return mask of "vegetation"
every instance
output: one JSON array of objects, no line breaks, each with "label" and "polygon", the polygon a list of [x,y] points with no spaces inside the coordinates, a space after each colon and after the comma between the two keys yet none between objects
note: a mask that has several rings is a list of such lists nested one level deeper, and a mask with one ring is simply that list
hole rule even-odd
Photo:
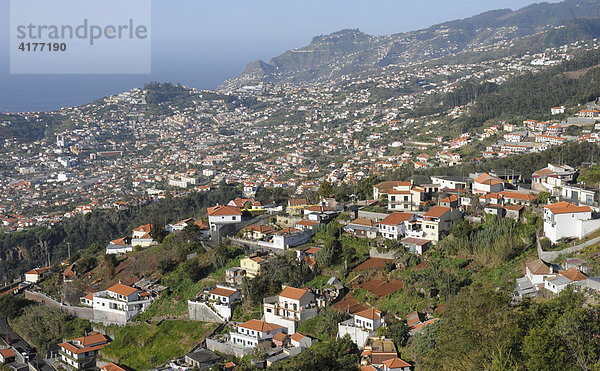
[{"label": "vegetation", "polygon": [[359,358],[359,351],[356,345],[347,337],[337,339],[324,343],[318,343],[287,361],[275,363],[273,370],[329,370],[333,371],[342,370],[358,370]]},{"label": "vegetation", "polygon": [[516,307],[511,306],[509,297],[488,287],[471,287],[459,294],[451,303],[439,327],[432,329],[415,339],[419,354],[427,354],[420,365],[426,369],[505,369],[518,370],[522,369],[565,370],[577,369],[588,370],[595,369],[600,366],[600,345],[594,339],[600,331],[600,322],[597,317],[598,305],[591,306],[587,304],[583,293],[565,290],[557,297],[549,300],[535,301],[526,300]]},{"label": "vegetation", "polygon": [[49,346],[64,339],[68,339],[83,336],[86,329],[90,328],[90,324],[88,321],[76,318],[67,313],[56,308],[42,305],[34,305],[24,308],[23,314],[10,322],[11,327],[24,339],[29,343],[34,345],[37,350],[43,355],[48,351]]},{"label": "vegetation", "polygon": [[25,308],[36,303],[20,296],[6,295],[0,297],[0,312],[10,320],[14,319],[23,315]]},{"label": "vegetation", "polygon": [[[0,281],[6,281],[22,274],[29,269],[46,265],[49,255],[52,263],[60,262],[68,256],[68,244],[70,244],[72,254],[77,260],[90,246],[95,245],[97,251],[91,251],[84,264],[84,270],[94,268],[93,256],[111,240],[131,234],[132,229],[143,224],[154,224],[165,225],[170,222],[175,222],[187,217],[199,218],[206,215],[206,208],[211,205],[226,203],[242,194],[239,186],[222,183],[215,191],[207,193],[192,193],[188,196],[174,198],[170,196],[155,203],[120,211],[114,210],[99,210],[63,220],[60,225],[49,228],[38,227],[15,233],[0,233]],[[186,234],[187,239],[197,241],[195,234]]]},{"label": "vegetation", "polygon": [[216,328],[217,324],[179,320],[171,320],[155,323],[144,323],[122,327],[110,326],[106,330],[114,339],[109,345],[102,349],[102,356],[125,366],[140,370],[149,369],[163,364],[170,359],[177,357],[188,352],[196,345],[203,340],[205,336]]}]

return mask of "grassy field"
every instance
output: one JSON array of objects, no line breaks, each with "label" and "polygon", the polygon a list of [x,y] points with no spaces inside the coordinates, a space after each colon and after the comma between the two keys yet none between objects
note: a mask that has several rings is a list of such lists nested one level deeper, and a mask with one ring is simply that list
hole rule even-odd
[{"label": "grassy field", "polygon": [[159,326],[156,322],[151,324],[145,323],[121,327],[112,326],[106,329],[113,335],[114,340],[102,350],[102,357],[112,361],[139,370],[149,369],[160,365],[171,359],[182,355],[188,352],[208,334],[216,328],[218,324],[193,321],[174,320],[161,322]]}]

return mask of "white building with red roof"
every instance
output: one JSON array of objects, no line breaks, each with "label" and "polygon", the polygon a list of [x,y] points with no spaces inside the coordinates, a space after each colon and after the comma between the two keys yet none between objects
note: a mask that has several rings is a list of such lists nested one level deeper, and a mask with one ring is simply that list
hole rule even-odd
[{"label": "white building with red roof", "polygon": [[245,348],[253,348],[258,345],[259,342],[265,340],[270,340],[278,332],[285,332],[285,328],[276,324],[270,323],[263,321],[253,319],[238,325],[236,331],[230,333],[230,342],[234,345]]},{"label": "white building with red roof", "polygon": [[242,219],[242,212],[240,208],[234,206],[220,205],[215,206],[207,208],[211,230],[216,230],[220,225],[235,224],[240,223]]},{"label": "white building with red roof", "polygon": [[393,358],[388,360],[387,360],[382,363],[383,367],[383,371],[411,371],[412,365],[407,362],[399,358]]},{"label": "white building with red roof", "polygon": [[263,301],[263,309],[264,319],[268,322],[280,325],[286,328],[288,334],[294,334],[298,326],[306,320],[317,316],[318,312],[314,294],[306,288],[295,288],[287,285],[278,296],[265,298]]},{"label": "white building with red roof", "polygon": [[476,177],[473,181],[472,189],[474,193],[495,193],[500,192],[504,190],[504,184],[503,180],[487,173],[483,173]]},{"label": "white building with red roof", "polygon": [[49,266],[47,267],[35,268],[25,273],[25,281],[33,283],[35,283],[39,282],[44,275],[49,272],[50,267]]},{"label": "white building with red roof", "polygon": [[188,310],[190,319],[207,322],[225,322],[231,319],[235,306],[242,301],[242,294],[236,289],[222,285],[218,285],[210,290],[205,290],[200,293],[192,300],[188,300]]},{"label": "white building with red roof", "polygon": [[352,318],[338,324],[338,333],[340,338],[348,334],[351,339],[361,350],[370,336],[376,336],[378,328],[384,326],[382,312],[373,308],[369,308],[353,314]]},{"label": "white building with red roof", "polygon": [[61,361],[65,364],[77,370],[82,369],[94,369],[96,365],[96,357],[99,351],[109,343],[108,339],[102,334],[98,332],[91,332],[85,336],[58,344],[60,357]]},{"label": "white building with red roof", "polygon": [[582,238],[600,227],[600,219],[592,219],[592,209],[588,206],[578,206],[564,201],[544,206],[544,234],[553,244],[562,238],[569,237]]},{"label": "white building with red roof", "polygon": [[133,317],[146,309],[151,305],[153,298],[148,292],[120,283],[116,283],[105,290],[93,293],[79,299],[81,304],[92,307],[94,311],[94,320],[109,323],[117,323],[122,324],[126,323]]},{"label": "white building with red roof", "polygon": [[407,234],[407,232],[411,226],[410,222],[416,221],[416,215],[412,213],[400,212],[394,212],[379,222],[379,232],[384,238],[397,240]]}]

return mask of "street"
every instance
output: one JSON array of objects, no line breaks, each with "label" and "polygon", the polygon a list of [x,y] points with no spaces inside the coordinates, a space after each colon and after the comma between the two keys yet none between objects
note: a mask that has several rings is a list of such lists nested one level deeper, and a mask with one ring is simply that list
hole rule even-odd
[{"label": "street", "polygon": [[[10,345],[15,348],[20,348],[24,350],[28,348],[33,348],[28,344],[17,334],[12,330],[8,324],[6,317],[0,313],[0,337],[6,342],[8,342],[8,338],[17,339],[17,342]],[[31,357],[29,362],[36,370],[45,371],[51,371],[54,369],[45,362],[41,356],[36,353],[29,353],[34,355],[34,357]]]}]

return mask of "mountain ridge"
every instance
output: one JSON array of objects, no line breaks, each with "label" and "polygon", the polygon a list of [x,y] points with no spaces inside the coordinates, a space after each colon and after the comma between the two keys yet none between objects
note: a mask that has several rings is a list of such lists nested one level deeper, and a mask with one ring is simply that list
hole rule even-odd
[{"label": "mountain ridge", "polygon": [[218,90],[228,90],[261,83],[292,83],[317,82],[345,75],[358,73],[387,66],[426,61],[451,55],[480,46],[488,46],[503,41],[508,41],[548,31],[560,26],[573,19],[600,19],[600,0],[566,0],[559,3],[536,3],[514,11],[510,9],[497,9],[462,19],[448,21],[419,30],[392,34],[383,36],[370,35],[357,29],[344,29],[325,35],[314,36],[308,45],[292,49],[270,59],[268,63],[261,60],[251,62],[239,76],[225,81]]}]

